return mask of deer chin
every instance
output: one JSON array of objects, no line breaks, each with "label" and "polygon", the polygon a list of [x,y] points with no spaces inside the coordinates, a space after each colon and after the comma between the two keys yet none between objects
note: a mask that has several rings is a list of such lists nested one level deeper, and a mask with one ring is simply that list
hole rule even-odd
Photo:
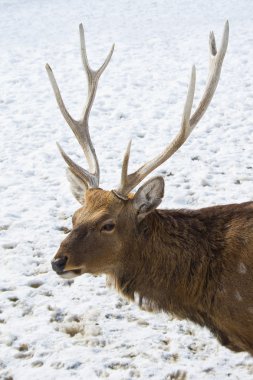
[{"label": "deer chin", "polygon": [[61,278],[66,279],[72,279],[76,277],[78,277],[84,273],[85,272],[81,269],[77,269],[75,270],[71,270],[65,271],[58,273],[57,273]]}]

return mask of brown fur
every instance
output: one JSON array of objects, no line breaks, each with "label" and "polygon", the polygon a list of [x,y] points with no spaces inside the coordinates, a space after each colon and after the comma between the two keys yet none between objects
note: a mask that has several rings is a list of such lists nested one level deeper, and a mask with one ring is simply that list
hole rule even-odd
[{"label": "brown fur", "polygon": [[[131,300],[137,295],[153,309],[157,309],[172,313],[180,318],[186,318],[210,329],[222,344],[235,351],[247,351],[253,355],[253,202],[205,208],[198,210],[154,210],[139,222],[137,213],[133,206],[133,199],[125,201],[119,199],[111,192],[98,189],[86,191],[85,205],[76,212],[73,218],[74,229],[63,242],[54,259],[68,256],[68,261],[64,270],[95,274],[106,273],[115,284],[116,288]],[[107,220],[113,221],[115,227],[113,231],[107,232],[102,229]]]}]

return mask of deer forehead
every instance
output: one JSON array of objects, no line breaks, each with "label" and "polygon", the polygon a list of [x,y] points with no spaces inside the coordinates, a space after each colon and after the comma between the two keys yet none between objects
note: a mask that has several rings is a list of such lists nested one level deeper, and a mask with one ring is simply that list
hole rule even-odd
[{"label": "deer forehead", "polygon": [[115,196],[113,192],[100,189],[88,189],[85,194],[84,206],[79,209],[74,213],[73,218],[77,223],[81,223],[89,221],[90,223],[94,223],[104,219],[111,218],[116,218],[125,206],[127,203],[119,199]]}]

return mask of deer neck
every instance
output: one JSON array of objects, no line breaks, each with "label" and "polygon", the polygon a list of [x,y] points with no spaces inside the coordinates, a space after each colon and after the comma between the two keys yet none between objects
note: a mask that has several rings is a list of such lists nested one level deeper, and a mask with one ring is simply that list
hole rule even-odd
[{"label": "deer neck", "polygon": [[197,213],[185,211],[179,211],[157,210],[148,216],[140,227],[139,234],[136,238],[136,246],[127,252],[126,259],[118,273],[115,274],[116,286],[124,295],[131,299],[139,298],[140,304],[144,302],[151,309],[158,309],[173,313],[180,317],[194,319],[190,317],[192,310],[206,311],[210,310],[213,297],[216,287],[216,279],[213,273],[218,273],[217,269],[218,263],[215,257],[215,249],[210,252],[210,245],[206,241],[212,239],[212,235],[204,220],[199,218]]}]

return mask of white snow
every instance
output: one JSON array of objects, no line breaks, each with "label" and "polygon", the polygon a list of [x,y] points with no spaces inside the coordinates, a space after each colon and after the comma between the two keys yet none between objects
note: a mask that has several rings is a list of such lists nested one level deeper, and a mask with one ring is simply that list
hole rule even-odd
[{"label": "white snow", "polygon": [[64,229],[71,227],[71,216],[78,205],[70,193],[64,170],[65,165],[54,143],[58,140],[66,151],[83,164],[81,151],[58,109],[44,67],[47,61],[53,68],[67,106],[73,117],[79,117],[85,100],[86,84],[79,52],[78,23],[84,22],[89,57],[92,65],[97,68],[103,61],[113,42],[117,44],[112,60],[101,80],[90,122],[91,133],[101,165],[101,187],[109,189],[118,184],[122,157],[129,138],[133,139],[130,170],[136,168],[159,152],[178,131],[192,63],[197,65],[196,105],[202,93],[208,72],[208,34],[213,29],[219,44],[225,20],[230,21],[230,42],[219,85],[214,98],[206,114],[187,142],[174,157],[154,173],[164,175],[166,182],[166,196],[161,207],[177,208],[188,207],[194,208],[222,203],[228,203],[252,200],[253,194],[253,63],[253,2],[249,0],[190,1],[98,0],[75,1],[59,0],[6,0],[0,2],[1,26],[0,89],[1,147],[0,170],[1,211],[0,228],[1,239],[0,294],[0,378],[20,380],[83,379],[184,379],[177,371],[185,371],[188,379],[253,379],[253,360],[247,353],[235,354],[220,346],[207,330],[164,314],[151,314],[124,300],[115,292],[106,288],[104,277],[83,276],[73,281],[61,280],[51,269],[50,262],[64,236]]}]

